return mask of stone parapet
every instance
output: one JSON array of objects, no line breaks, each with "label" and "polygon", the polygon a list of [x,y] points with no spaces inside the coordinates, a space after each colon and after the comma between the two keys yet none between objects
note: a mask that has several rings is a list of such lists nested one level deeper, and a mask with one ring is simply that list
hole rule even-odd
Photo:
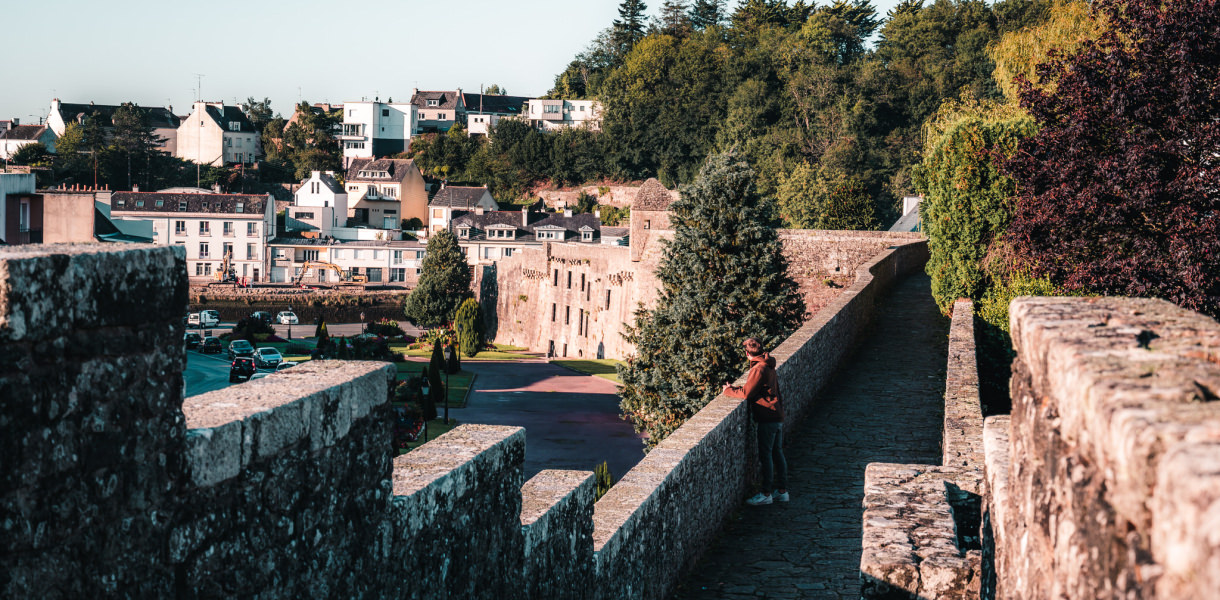
[{"label": "stone parapet", "polygon": [[977,483],[981,483],[983,464],[983,417],[980,397],[978,367],[975,341],[973,303],[967,299],[959,299],[954,303],[949,338],[948,359],[946,373],[945,408],[942,464],[972,470],[980,474],[973,482],[963,482],[972,493],[982,493]]},{"label": "stone parapet", "polygon": [[1220,537],[1214,535],[1220,514],[1220,402],[1220,326],[1213,320],[1158,300],[1106,298],[1017,298],[1010,306],[1011,329],[1017,357],[1014,367],[1009,453],[1008,498],[994,513],[1004,522],[995,524],[1000,598],[1200,598],[1213,596],[1220,587]]},{"label": "stone parapet", "polygon": [[861,561],[862,599],[925,598],[943,600],[978,598],[981,579],[981,551],[977,535],[978,528],[977,497],[962,489],[965,484],[974,484],[977,476],[971,468],[872,463],[866,468],[865,479],[863,545]]},{"label": "stone parapet", "polygon": [[[1005,512],[1011,505],[1008,484],[1012,464],[1009,452],[1009,441],[1010,418],[1007,414],[985,418],[984,427],[985,479],[982,528],[983,566],[983,583],[981,591],[981,599],[990,600],[997,597],[997,572],[1014,573],[1013,569],[1006,564],[1011,557],[1006,553],[996,556],[996,538],[1010,540],[1011,534],[1004,526],[1013,520]],[[1018,581],[1009,581],[1004,584],[1020,590],[1028,586]]]},{"label": "stone parapet", "polygon": [[596,491],[592,472],[580,471],[544,470],[526,482],[522,489],[522,504],[521,525],[524,538],[523,566],[521,587],[525,598],[561,598],[579,600],[591,597],[594,592],[590,584],[593,579],[593,508]]},{"label": "stone parapet", "polygon": [[113,596],[164,597],[172,595],[173,572],[162,559],[172,513],[159,509],[175,502],[185,428],[181,413],[184,350],[182,341],[187,292],[184,251],[180,247],[82,244],[0,247],[0,541],[0,598]]}]

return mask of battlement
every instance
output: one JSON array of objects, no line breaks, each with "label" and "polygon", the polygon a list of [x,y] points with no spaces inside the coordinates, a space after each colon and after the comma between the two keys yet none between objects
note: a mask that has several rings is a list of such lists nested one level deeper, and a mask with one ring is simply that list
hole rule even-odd
[{"label": "battlement", "polygon": [[[526,432],[518,427],[462,426],[404,456],[391,457],[388,406],[390,367],[380,363],[325,361],[183,401],[183,337],[187,287],[184,254],[178,247],[78,245],[0,250],[0,397],[5,398],[0,423],[4,547],[0,547],[0,589],[5,597],[128,595],[151,596],[309,596],[525,598],[664,598],[740,502],[752,473],[752,429],[740,401],[719,397],[655,449],[595,504],[590,472],[544,471],[526,483],[523,472]],[[854,284],[773,352],[795,421],[812,407],[820,391],[869,322],[876,298],[897,278],[921,268],[928,254],[925,242],[888,248],[858,269]]]}]

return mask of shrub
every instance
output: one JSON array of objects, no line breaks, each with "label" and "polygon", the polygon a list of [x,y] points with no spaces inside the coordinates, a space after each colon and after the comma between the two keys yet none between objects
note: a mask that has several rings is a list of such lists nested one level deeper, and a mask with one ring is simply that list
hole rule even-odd
[{"label": "shrub", "polygon": [[604,461],[597,465],[594,470],[596,491],[595,501],[601,499],[609,490],[614,484],[614,480],[607,463]]},{"label": "shrub", "polygon": [[402,336],[406,333],[401,329],[397,321],[386,319],[377,322],[371,323],[367,325],[367,331],[376,335],[387,337],[395,337]]},{"label": "shrub", "polygon": [[313,349],[303,344],[293,343],[286,346],[284,353],[287,355],[310,355]]}]

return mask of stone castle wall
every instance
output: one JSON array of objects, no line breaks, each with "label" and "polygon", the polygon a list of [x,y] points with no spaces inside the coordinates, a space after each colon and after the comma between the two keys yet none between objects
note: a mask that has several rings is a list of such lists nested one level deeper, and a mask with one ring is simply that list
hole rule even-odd
[{"label": "stone castle wall", "polygon": [[996,544],[997,598],[1213,598],[1220,585],[1220,425],[1220,325],[1211,319],[1158,300],[1106,298],[1017,298],[1010,307],[1011,329],[1017,356],[1013,369],[1011,418],[990,418],[986,426],[988,503]]},{"label": "stone castle wall", "polygon": [[[255,595],[266,597],[663,598],[737,505],[750,475],[748,421],[740,402],[720,397],[657,448],[595,505],[588,472],[548,471],[523,482],[525,431],[513,427],[464,426],[391,461],[387,407],[389,366],[328,360],[183,401],[181,327],[187,288],[182,252],[179,248],[84,245],[0,250],[0,352],[6,358],[0,380],[6,485],[0,495],[6,541],[0,548],[0,595],[7,597],[182,596]],[[926,258],[926,243],[891,249],[862,267],[855,284],[775,351],[784,385],[791,389],[794,415],[805,411],[865,326],[876,297],[897,277],[920,268]],[[109,335],[107,344],[85,343]]]}]

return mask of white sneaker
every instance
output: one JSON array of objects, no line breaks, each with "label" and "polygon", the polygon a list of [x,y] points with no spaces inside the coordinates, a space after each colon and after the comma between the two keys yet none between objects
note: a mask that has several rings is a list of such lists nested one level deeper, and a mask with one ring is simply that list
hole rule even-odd
[{"label": "white sneaker", "polygon": [[766,495],[761,492],[746,500],[746,504],[752,506],[767,505],[772,504],[772,498],[770,495]]},{"label": "white sneaker", "polygon": [[784,503],[789,502],[789,492],[781,492],[777,491],[773,492],[773,497],[775,501]]}]

